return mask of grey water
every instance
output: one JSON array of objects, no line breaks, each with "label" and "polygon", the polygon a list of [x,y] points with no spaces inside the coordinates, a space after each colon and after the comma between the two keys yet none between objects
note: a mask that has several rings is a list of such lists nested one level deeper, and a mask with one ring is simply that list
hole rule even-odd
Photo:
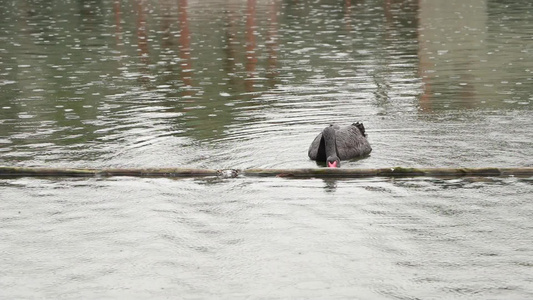
[{"label": "grey water", "polygon": [[[533,2],[526,0],[511,1],[491,0],[343,0],[298,1],[294,0],[129,0],[0,1],[0,165],[35,167],[176,167],[221,169],[322,167],[307,158],[307,147],[327,124],[364,122],[373,150],[368,158],[344,162],[342,168],[423,167],[533,167]],[[533,299],[533,178],[499,177],[368,179],[204,178],[171,179],[126,177],[82,179],[0,178],[0,299],[64,298],[107,299],[183,298],[187,299]]]}]

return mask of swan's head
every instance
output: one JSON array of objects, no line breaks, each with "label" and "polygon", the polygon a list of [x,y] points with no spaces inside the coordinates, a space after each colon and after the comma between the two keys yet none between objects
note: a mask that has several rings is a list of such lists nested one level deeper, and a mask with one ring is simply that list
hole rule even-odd
[{"label": "swan's head", "polygon": [[333,168],[339,168],[340,166],[340,159],[335,155],[331,156],[329,156],[326,161],[327,162],[327,166]]}]

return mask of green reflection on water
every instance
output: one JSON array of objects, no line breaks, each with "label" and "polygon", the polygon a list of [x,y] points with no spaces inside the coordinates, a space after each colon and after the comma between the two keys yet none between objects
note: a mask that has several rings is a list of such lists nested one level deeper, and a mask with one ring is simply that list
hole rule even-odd
[{"label": "green reflection on water", "polygon": [[[303,116],[310,115],[309,122],[320,122],[312,117],[325,114],[334,119],[346,111],[345,98],[371,105],[370,119],[383,115],[421,113],[432,115],[465,109],[531,109],[533,62],[530,58],[532,26],[528,20],[531,4],[527,1],[509,2],[478,0],[469,2],[453,1],[305,1],[179,1],[67,1],[2,3],[0,74],[0,140],[8,146],[38,143],[52,143],[57,146],[74,145],[80,147],[110,141],[121,142],[139,134],[193,138],[199,141],[225,139],[229,128],[247,126],[269,118],[272,113],[282,115],[286,127],[301,121],[295,114],[284,114],[282,107],[300,108]],[[290,97],[309,100],[291,102]]]}]

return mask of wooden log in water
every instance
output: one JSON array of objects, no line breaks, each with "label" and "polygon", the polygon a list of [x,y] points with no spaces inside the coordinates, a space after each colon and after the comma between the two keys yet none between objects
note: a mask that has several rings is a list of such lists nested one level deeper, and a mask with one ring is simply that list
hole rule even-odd
[{"label": "wooden log in water", "polygon": [[93,177],[97,174],[98,170],[88,169],[80,169],[58,168],[43,168],[21,167],[0,167],[0,176],[5,177],[29,177],[33,176],[48,177]]},{"label": "wooden log in water", "polygon": [[217,176],[220,172],[216,170],[206,169],[174,168],[150,168],[148,169],[102,169],[99,173],[100,176],[126,176],[149,177],[192,177],[213,176]]},{"label": "wooden log in water", "polygon": [[0,177],[23,177],[27,176],[42,177],[102,177],[121,176],[144,177],[190,177],[213,176],[218,176],[218,170],[202,169],[174,168],[121,169],[117,168],[107,169],[81,169],[59,168],[41,168],[19,167],[0,167]]},{"label": "wooden log in water", "polygon": [[365,177],[415,177],[420,176],[437,177],[481,176],[533,176],[533,167],[513,168],[411,168],[395,167],[394,168],[364,169],[321,168],[305,169],[247,169],[240,172],[246,176],[269,176],[292,177],[336,177],[340,178]]},{"label": "wooden log in water", "polygon": [[487,176],[533,176],[533,167],[511,168],[404,168],[400,167],[373,169],[316,168],[300,169],[256,169],[234,170],[193,169],[183,168],[155,168],[121,169],[117,168],[111,169],[88,169],[54,168],[10,167],[0,167],[0,177],[103,177],[120,176],[143,177],[197,177],[210,176],[235,177],[239,175],[248,176],[270,176],[308,178],[315,177],[319,178],[326,177],[344,178],[365,177],[415,177],[419,176],[436,177]]}]

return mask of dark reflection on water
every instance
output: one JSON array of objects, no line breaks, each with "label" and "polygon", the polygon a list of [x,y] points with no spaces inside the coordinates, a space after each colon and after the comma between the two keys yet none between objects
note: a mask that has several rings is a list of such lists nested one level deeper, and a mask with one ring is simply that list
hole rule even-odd
[{"label": "dark reflection on water", "polygon": [[[0,113],[0,147],[2,164],[82,166],[185,166],[220,168],[230,167],[315,166],[306,157],[307,144],[322,127],[332,122],[349,123],[359,120],[366,122],[375,151],[367,160],[348,163],[344,166],[437,165],[529,165],[531,152],[523,147],[530,142],[531,79],[530,38],[532,29],[528,21],[528,1],[508,3],[485,1],[444,3],[429,1],[219,1],[87,1],[2,3],[0,86],[2,90]],[[518,147],[508,147],[509,135]],[[495,159],[493,152],[507,154]]]},{"label": "dark reflection on water", "polygon": [[[331,123],[364,122],[374,151],[369,158],[344,162],[342,167],[443,167],[532,166],[532,72],[533,1],[347,0],[343,1],[169,0],[0,1],[0,165],[74,167],[198,167],[202,168],[319,167],[307,158],[307,146],[322,128]],[[0,295],[10,298],[60,297],[107,298],[127,295],[140,298],[182,295],[205,298],[285,297],[390,298],[531,298],[531,228],[531,180],[510,178],[480,179],[322,180],[253,179],[248,178],[203,180],[112,179],[59,181],[26,179],[0,181],[1,250]]]}]

